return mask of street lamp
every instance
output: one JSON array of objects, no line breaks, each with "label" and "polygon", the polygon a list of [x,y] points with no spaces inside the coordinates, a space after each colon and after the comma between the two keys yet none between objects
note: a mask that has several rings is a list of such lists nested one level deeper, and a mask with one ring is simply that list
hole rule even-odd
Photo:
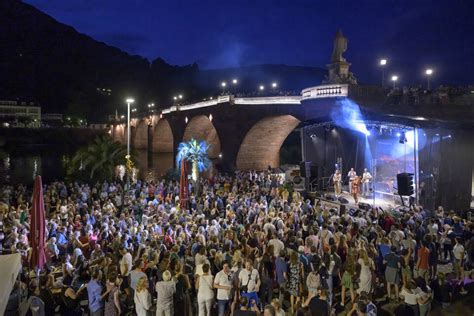
[{"label": "street lamp", "polygon": [[273,87],[271,88],[276,88],[278,86],[276,82],[273,82],[271,86]]},{"label": "street lamp", "polygon": [[427,89],[430,90],[430,80],[432,73],[433,75],[433,70],[431,69],[426,69],[425,73],[427,76]]},{"label": "street lamp", "polygon": [[235,86],[238,82],[238,80],[237,79],[233,79],[232,82]]},{"label": "street lamp", "polygon": [[223,91],[222,92],[223,96],[225,92],[225,88],[227,84],[226,82],[221,82],[221,86]]},{"label": "street lamp", "polygon": [[259,88],[260,91],[263,91],[265,89],[264,85],[260,85]]},{"label": "street lamp", "polygon": [[180,94],[178,97],[180,99],[184,98],[182,97],[184,96]]},{"label": "street lamp", "polygon": [[385,80],[385,67],[387,63],[387,59],[381,59],[379,63],[382,69],[382,87],[384,86]]},{"label": "street lamp", "polygon": [[398,77],[397,75],[393,75],[391,78],[391,79],[393,83],[393,87],[395,90],[396,84],[397,80],[398,82]]},{"label": "street lamp", "polygon": [[[134,99],[132,98],[128,98],[126,99],[127,107],[127,154],[126,158],[127,162],[127,164],[130,158],[130,107],[131,103],[134,103]],[[130,170],[128,170],[127,175],[127,190],[128,190],[130,183]]]}]

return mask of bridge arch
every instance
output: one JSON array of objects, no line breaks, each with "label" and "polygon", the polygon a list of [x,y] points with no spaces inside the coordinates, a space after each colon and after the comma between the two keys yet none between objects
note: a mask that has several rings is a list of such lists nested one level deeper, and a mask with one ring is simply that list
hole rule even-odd
[{"label": "bridge arch", "polygon": [[164,119],[160,119],[155,126],[153,131],[152,152],[173,153],[174,149],[174,139],[172,130],[168,120]]},{"label": "bridge arch", "polygon": [[218,158],[221,151],[221,146],[219,137],[217,131],[212,123],[208,117],[204,115],[200,115],[192,118],[187,125],[184,132],[183,141],[188,141],[192,138],[199,140],[203,140],[212,146],[210,146],[208,154],[210,159]]},{"label": "bridge arch", "polygon": [[124,137],[124,125],[122,124],[117,124],[119,125],[114,125],[112,129],[112,139],[121,143],[123,143]]},{"label": "bridge arch", "polygon": [[[136,130],[136,128],[132,125],[131,124],[130,135],[130,146],[133,147],[134,147],[134,143],[135,137],[134,137]],[[127,145],[127,131],[128,127],[125,125],[123,128],[123,144]]]},{"label": "bridge arch", "polygon": [[265,170],[268,166],[275,167],[279,167],[279,155],[281,146],[290,133],[301,123],[295,116],[287,115],[277,116],[264,118],[251,127],[245,136],[241,144],[237,155],[236,166],[238,170]]},{"label": "bridge arch", "polygon": [[137,149],[147,149],[148,147],[148,124],[146,120],[143,120],[139,121],[135,129],[134,142],[134,147]]}]

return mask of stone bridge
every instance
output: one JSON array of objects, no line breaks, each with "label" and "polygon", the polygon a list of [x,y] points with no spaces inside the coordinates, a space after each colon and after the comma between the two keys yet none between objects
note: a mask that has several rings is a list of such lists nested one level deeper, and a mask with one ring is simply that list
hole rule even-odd
[{"label": "stone bridge", "polygon": [[[157,113],[138,115],[131,119],[131,147],[157,153],[175,153],[179,143],[193,138],[206,141],[211,145],[209,156],[220,164],[224,170],[246,170],[250,169],[263,170],[269,166],[274,167],[279,166],[279,154],[281,146],[287,137],[295,128],[308,124],[334,121],[335,116],[344,115],[344,106],[348,103],[358,106],[364,120],[373,120],[391,122],[413,126],[422,126],[450,125],[457,128],[471,127],[474,120],[474,107],[470,105],[462,105],[440,104],[431,100],[412,101],[404,99],[403,95],[382,87],[345,84],[332,84],[312,87],[305,89],[297,96],[260,97],[244,98],[227,95],[211,100],[167,108]],[[114,139],[126,143],[126,122],[113,122],[110,133]]]}]

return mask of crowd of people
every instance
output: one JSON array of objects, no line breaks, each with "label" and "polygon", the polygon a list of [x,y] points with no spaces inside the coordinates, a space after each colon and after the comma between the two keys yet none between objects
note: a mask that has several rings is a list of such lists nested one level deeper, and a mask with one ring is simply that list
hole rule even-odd
[{"label": "crowd of people", "polygon": [[[197,188],[192,186],[188,207],[179,207],[179,183],[173,181],[137,182],[127,188],[120,181],[91,184],[56,182],[44,186],[47,237],[46,250],[47,263],[39,275],[28,269],[30,253],[29,240],[31,188],[4,186],[1,193],[0,220],[2,254],[21,253],[24,267],[7,306],[6,315],[17,315],[24,305],[31,315],[199,315],[276,315],[331,315],[343,312],[347,315],[375,315],[386,304],[395,306],[393,313],[407,315],[428,315],[434,305],[448,309],[453,301],[472,291],[474,254],[473,222],[464,214],[442,209],[426,210],[419,206],[404,210],[372,209],[368,210],[348,209],[343,211],[317,199],[303,197],[297,192],[289,192],[280,179],[268,173],[238,172],[232,175],[218,175],[208,179],[201,179]],[[453,271],[442,271],[441,266],[453,267]]]}]

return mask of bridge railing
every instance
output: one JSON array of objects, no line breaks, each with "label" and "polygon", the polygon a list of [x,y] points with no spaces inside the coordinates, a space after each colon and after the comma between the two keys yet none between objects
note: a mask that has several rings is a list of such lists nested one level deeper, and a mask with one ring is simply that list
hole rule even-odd
[{"label": "bridge railing", "polygon": [[234,104],[249,105],[261,105],[284,104],[297,104],[299,105],[301,100],[301,96],[279,96],[275,97],[261,97],[239,98],[234,98]]},{"label": "bridge railing", "polygon": [[309,99],[323,98],[338,97],[347,97],[349,93],[349,84],[331,84],[329,85],[321,85],[307,88],[302,91],[302,100]]}]

